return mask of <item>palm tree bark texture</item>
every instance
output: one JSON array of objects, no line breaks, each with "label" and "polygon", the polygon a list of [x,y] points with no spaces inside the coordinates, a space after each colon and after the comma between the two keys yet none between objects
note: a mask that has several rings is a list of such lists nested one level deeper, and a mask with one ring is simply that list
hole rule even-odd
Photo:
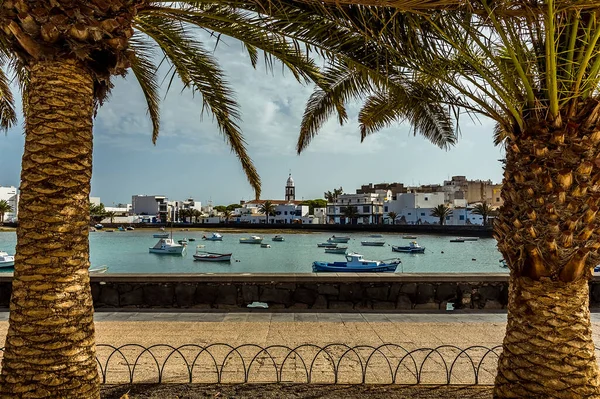
[{"label": "palm tree bark texture", "polygon": [[494,398],[600,398],[600,382],[590,321],[588,281],[598,260],[600,224],[597,214],[600,203],[600,133],[597,114],[589,108],[581,114],[592,116],[559,128],[542,121],[529,122],[527,130],[518,135],[510,135],[506,145],[506,161],[502,193],[504,203],[494,227],[499,248],[510,266],[510,282],[507,329],[500,358],[494,393]]},{"label": "palm tree bark texture", "polygon": [[88,235],[90,182],[92,171],[92,120],[94,108],[93,81],[91,73],[75,60],[42,61],[33,65],[30,71],[31,82],[28,86],[24,153],[22,161],[22,168],[15,268],[10,307],[10,317],[0,380],[0,398],[24,397],[31,398],[99,398],[99,379],[95,357],[93,306],[89,282],[89,250]]}]

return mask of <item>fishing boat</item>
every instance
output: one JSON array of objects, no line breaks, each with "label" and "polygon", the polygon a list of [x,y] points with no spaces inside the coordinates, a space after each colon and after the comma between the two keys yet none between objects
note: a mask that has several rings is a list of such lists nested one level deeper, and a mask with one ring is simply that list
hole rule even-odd
[{"label": "fishing boat", "polygon": [[243,244],[261,244],[263,240],[263,238],[259,236],[253,235],[252,236],[238,239],[240,240],[238,241]]},{"label": "fishing boat", "polygon": [[193,256],[196,261],[220,262],[230,262],[232,254],[230,253],[225,254],[221,253],[216,253],[212,252],[202,251],[198,249],[205,246],[199,246]]},{"label": "fishing boat", "polygon": [[385,245],[385,241],[381,241],[377,240],[379,241],[361,241],[361,245],[364,246],[383,246]]},{"label": "fishing boat", "polygon": [[270,244],[268,244],[262,243],[261,246],[261,248],[271,248]]},{"label": "fishing boat", "polygon": [[317,247],[332,248],[338,247],[336,246],[339,244],[335,243],[332,243],[329,242],[325,243],[321,243],[317,244]]},{"label": "fishing boat", "polygon": [[0,251],[0,268],[6,268],[13,267],[14,265],[14,255],[8,255],[8,253],[3,251]]},{"label": "fishing boat", "polygon": [[106,273],[109,268],[106,266],[100,266],[102,267],[89,268],[89,273],[92,274],[102,274]]},{"label": "fishing boat", "polygon": [[271,241],[283,242],[285,240],[283,236],[277,235],[271,239],[273,240]]},{"label": "fishing boat", "polygon": [[335,243],[347,243],[350,239],[350,237],[346,236],[337,236],[333,235],[332,237],[328,239],[328,242]]},{"label": "fishing boat", "polygon": [[214,233],[212,233],[212,235],[208,237],[207,236],[203,236],[202,238],[203,240],[212,241],[221,241],[223,240],[223,236],[220,233],[216,232]]},{"label": "fishing boat", "polygon": [[379,234],[372,234],[368,236],[371,238],[383,238],[383,235]]},{"label": "fishing boat", "polygon": [[99,224],[94,225],[95,228],[99,230],[103,228],[103,225],[98,223]]},{"label": "fishing boat", "polygon": [[162,254],[177,255],[182,255],[186,247],[177,243],[171,238],[161,238],[154,247],[149,248],[150,253]]},{"label": "fishing boat", "polygon": [[350,253],[346,255],[346,262],[329,262],[315,261],[312,266],[313,272],[394,272],[401,261],[397,258],[383,261],[365,260],[362,255],[354,253]]},{"label": "fishing boat", "polygon": [[425,251],[425,247],[421,247],[416,241],[411,241],[408,246],[392,246],[392,251],[394,252],[411,253],[424,253]]},{"label": "fishing boat", "polygon": [[417,236],[411,235],[405,235],[401,238],[406,239],[417,239]]},{"label": "fishing boat", "polygon": [[155,233],[157,234],[153,234],[153,238],[167,238],[169,237],[169,233]]},{"label": "fishing boat", "polygon": [[325,248],[325,253],[338,254],[346,254],[348,247],[337,247],[333,248]]}]

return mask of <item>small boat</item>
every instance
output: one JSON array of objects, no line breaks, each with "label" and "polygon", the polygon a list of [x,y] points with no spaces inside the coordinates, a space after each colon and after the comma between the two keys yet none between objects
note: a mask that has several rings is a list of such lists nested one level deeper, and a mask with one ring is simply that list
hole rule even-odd
[{"label": "small boat", "polygon": [[192,242],[197,240],[195,239],[197,238],[190,237],[192,238],[188,238],[188,241]]},{"label": "small boat", "polygon": [[459,240],[466,241],[478,241],[478,237],[458,237],[457,239]]},{"label": "small boat", "polygon": [[325,248],[325,253],[338,254],[346,254],[348,247],[337,247],[333,248]]},{"label": "small boat", "polygon": [[385,245],[385,241],[361,241],[361,245],[366,246],[383,246]]},{"label": "small boat", "polygon": [[453,243],[460,243],[465,242],[465,240],[461,238],[454,238],[456,239],[451,239],[450,242]]},{"label": "small boat", "polygon": [[312,266],[313,272],[394,272],[401,262],[398,258],[382,261],[365,260],[362,255],[354,253],[350,253],[346,255],[346,262],[327,262],[315,261]]},{"label": "small boat", "polygon": [[182,245],[186,245],[188,244],[188,240],[185,238],[183,239],[177,241],[177,242]]},{"label": "small boat", "polygon": [[284,241],[284,237],[279,235],[277,235],[271,239],[273,240],[271,241],[275,241],[282,242]]},{"label": "small boat", "polygon": [[222,262],[230,262],[232,254],[230,253],[226,254],[218,253],[203,251],[199,251],[198,248],[201,248],[205,246],[198,246],[195,254],[193,256],[196,261]]},{"label": "small boat", "polygon": [[3,251],[0,251],[0,268],[6,268],[13,267],[14,265],[14,255],[8,255],[8,253]]},{"label": "small boat", "polygon": [[153,238],[167,238],[169,237],[169,233],[156,233],[158,234],[153,234]]},{"label": "small boat", "polygon": [[89,273],[92,274],[102,274],[107,272],[108,268],[107,266],[100,266],[102,267],[91,268],[90,266],[89,271]]},{"label": "small boat", "polygon": [[262,237],[254,235],[251,236],[246,238],[240,238],[239,241],[240,243],[245,244],[261,244],[263,239]]},{"label": "small boat", "polygon": [[132,226],[128,226],[127,228],[126,226],[126,230],[131,231],[135,230],[136,229]]},{"label": "small boat", "polygon": [[220,233],[216,232],[218,233],[212,233],[212,235],[208,237],[206,236],[202,236],[203,240],[212,241],[222,241],[223,237]]},{"label": "small boat", "polygon": [[350,239],[350,237],[346,236],[337,236],[333,235],[332,237],[328,239],[328,242],[335,243],[347,243]]},{"label": "small boat", "polygon": [[182,255],[186,247],[177,243],[172,240],[174,239],[166,238],[161,238],[154,247],[149,248],[149,253],[164,254]]},{"label": "small boat", "polygon": [[417,239],[417,236],[411,235],[405,235],[401,238],[406,239]]},{"label": "small boat", "polygon": [[266,244],[262,243],[261,246],[261,248],[270,248],[272,247],[268,244]]},{"label": "small boat", "polygon": [[99,230],[103,228],[103,225],[98,223],[98,225],[97,223],[94,227]]},{"label": "small boat", "polygon": [[425,251],[425,247],[421,247],[416,241],[411,241],[408,246],[392,246],[392,251],[394,252],[411,253],[424,253]]},{"label": "small boat", "polygon": [[317,244],[317,247],[332,248],[338,247],[336,246],[339,244],[335,243],[332,243],[329,242],[325,243],[321,243]]},{"label": "small boat", "polygon": [[119,226],[118,229],[118,231],[126,231],[124,227],[123,226]]},{"label": "small boat", "polygon": [[[508,268],[508,264],[506,260],[505,259],[501,259],[499,260],[500,264],[500,267],[503,268]],[[600,270],[597,270],[600,266],[596,266],[594,269],[594,272],[599,271],[600,271]]]},{"label": "small boat", "polygon": [[106,229],[105,232],[113,232],[116,230],[112,229]]},{"label": "small boat", "polygon": [[371,238],[383,238],[383,235],[379,234],[372,234],[368,236]]}]

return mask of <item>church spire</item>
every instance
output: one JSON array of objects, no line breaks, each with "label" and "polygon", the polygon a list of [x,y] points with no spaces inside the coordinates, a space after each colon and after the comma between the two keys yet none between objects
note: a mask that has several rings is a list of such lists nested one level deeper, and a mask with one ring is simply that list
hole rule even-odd
[{"label": "church spire", "polygon": [[285,192],[285,200],[287,201],[291,201],[295,200],[295,188],[294,181],[290,172],[286,183]]}]

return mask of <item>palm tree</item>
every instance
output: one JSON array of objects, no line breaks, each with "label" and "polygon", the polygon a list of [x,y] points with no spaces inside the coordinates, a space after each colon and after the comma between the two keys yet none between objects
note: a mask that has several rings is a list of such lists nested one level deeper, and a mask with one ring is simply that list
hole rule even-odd
[{"label": "palm tree", "polygon": [[191,214],[194,218],[195,223],[198,223],[198,220],[201,216],[202,218],[202,212],[200,210],[196,209],[194,209]]},{"label": "palm tree", "polygon": [[483,220],[483,225],[486,226],[488,218],[493,210],[491,206],[484,201],[485,202],[477,204],[472,208],[472,213],[477,214],[482,216]]},{"label": "palm tree", "polygon": [[187,220],[187,218],[192,216],[192,210],[183,208],[178,211],[178,215],[179,219],[180,220],[185,223]]},{"label": "palm tree", "polygon": [[109,218],[111,224],[112,224],[115,217],[116,216],[116,212],[112,211],[108,211],[110,212],[106,212],[105,217]]},{"label": "palm tree", "polygon": [[439,223],[440,225],[444,225],[446,218],[452,214],[452,210],[447,205],[441,204],[432,209],[430,215],[439,218]]},{"label": "palm tree", "polygon": [[[260,50],[264,51],[269,68],[276,58],[301,82],[316,81],[320,75],[315,63],[307,57],[297,39],[302,39],[299,26],[310,20],[318,27],[308,14],[296,10],[296,26],[286,24],[288,12],[270,13],[267,7],[255,1],[230,5],[220,2],[180,1],[169,2],[115,0],[83,2],[60,0],[46,2],[24,1],[2,2],[0,9],[0,65],[13,72],[23,92],[25,123],[25,148],[22,160],[20,213],[9,326],[0,379],[0,396],[99,397],[99,382],[95,354],[92,300],[88,278],[89,256],[88,231],[90,181],[92,170],[92,129],[94,112],[107,100],[113,85],[112,77],[129,73],[139,82],[153,127],[152,140],[156,142],[159,132],[159,80],[156,54],[162,56],[161,64],[170,64],[168,82],[178,76],[186,88],[201,96],[204,110],[212,113],[220,131],[242,164],[242,168],[258,197],[260,193],[260,179],[246,149],[239,125],[239,109],[222,71],[197,32],[203,30],[241,40],[253,66],[257,63]],[[0,128],[6,129],[16,123],[16,112],[6,69],[0,67]]]},{"label": "palm tree", "polygon": [[391,220],[394,225],[396,224],[396,220],[398,216],[397,213],[392,211],[388,213],[388,216]]},{"label": "palm tree", "polygon": [[[456,142],[456,123],[459,115],[485,116],[496,122],[495,142],[506,149],[502,195],[504,203],[495,222],[495,235],[498,245],[511,270],[507,328],[493,397],[600,397],[600,378],[591,332],[588,304],[589,291],[588,282],[600,257],[600,220],[597,216],[600,203],[596,190],[600,177],[600,134],[597,129],[600,122],[600,28],[599,1],[534,0],[490,1],[388,2],[404,9],[365,7],[376,1],[362,0],[350,6],[341,6],[346,0],[322,6],[331,9],[331,20],[360,32],[365,36],[364,46],[341,50],[350,58],[335,62],[324,73],[327,87],[319,86],[308,101],[297,149],[304,149],[332,113],[342,122],[347,119],[344,105],[346,101],[366,98],[358,115],[361,139],[398,121],[406,120],[414,126],[414,130],[442,148],[447,148]],[[406,7],[420,7],[420,12],[414,12]]]},{"label": "palm tree", "polygon": [[223,212],[223,216],[226,224],[228,224],[230,218],[232,217],[233,213],[231,210],[227,209]]},{"label": "palm tree", "polygon": [[357,208],[353,206],[349,206],[342,208],[342,212],[344,215],[350,222],[349,224],[354,224],[356,217],[357,219],[358,213]]},{"label": "palm tree", "polygon": [[4,223],[4,218],[6,213],[12,212],[13,210],[12,206],[5,200],[0,200],[0,224]]},{"label": "palm tree", "polygon": [[324,193],[324,197],[327,201],[329,203],[334,203],[337,198],[342,194],[343,194],[343,190],[341,186],[339,189],[334,189],[333,192],[329,191],[328,191]]},{"label": "palm tree", "polygon": [[266,215],[266,224],[270,223],[269,222],[269,215],[274,215],[275,213],[276,207],[272,202],[267,200],[258,208],[258,211]]}]

